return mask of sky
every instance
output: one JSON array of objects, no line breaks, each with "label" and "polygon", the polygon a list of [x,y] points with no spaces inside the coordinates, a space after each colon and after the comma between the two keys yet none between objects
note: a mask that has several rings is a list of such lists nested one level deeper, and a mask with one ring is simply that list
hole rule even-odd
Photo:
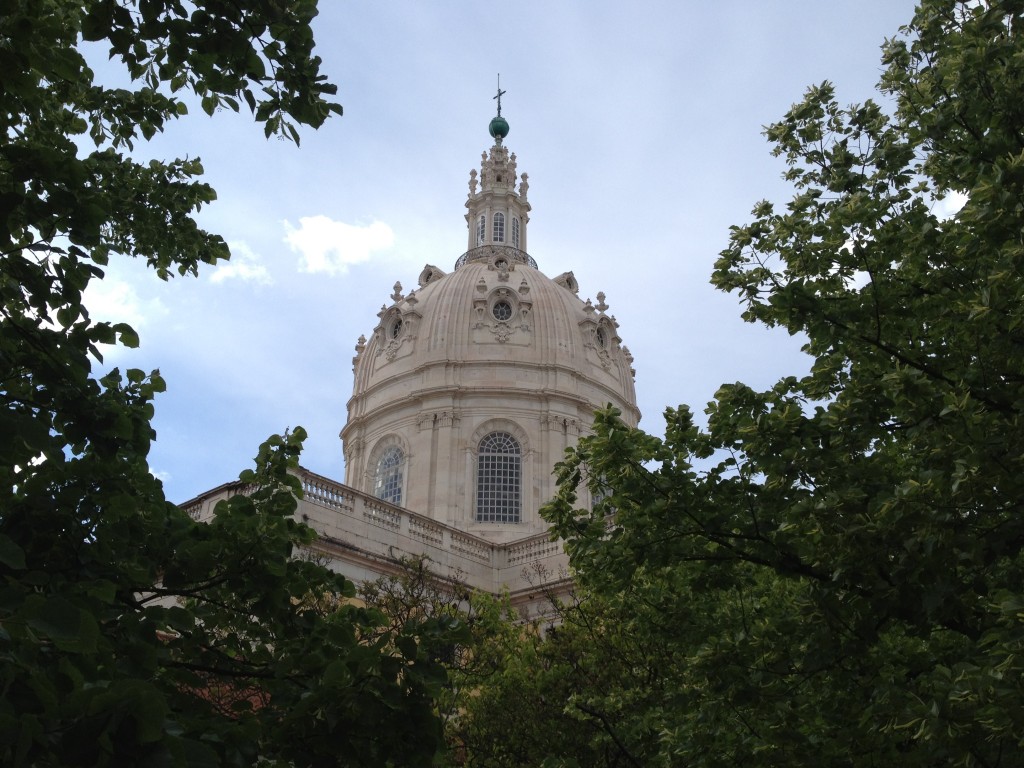
[{"label": "sky", "polygon": [[[750,222],[753,205],[764,198],[783,205],[794,192],[781,178],[785,163],[772,156],[762,128],[781,118],[811,85],[831,80],[843,105],[877,98],[881,44],[912,17],[910,0],[668,0],[627,3],[617,0],[523,0],[505,5],[439,0],[323,0],[314,28],[324,75],[337,84],[345,115],[301,134],[301,145],[267,138],[248,113],[192,111],[135,153],[152,158],[199,157],[219,199],[199,213],[200,224],[229,241],[233,260],[165,283],[132,259],[112,262],[105,279],[90,286],[86,301],[95,318],[130,322],[142,336],[139,350],[108,349],[105,365],[160,370],[169,389],[157,399],[151,470],[165,482],[168,498],[179,503],[238,476],[267,436],[301,424],[309,434],[301,464],[314,471],[343,481],[344,465],[340,438],[352,385],[352,359],[358,336],[371,334],[397,280],[409,291],[426,263],[449,271],[467,246],[465,207],[469,174],[492,143],[487,131],[500,72],[509,147],[530,179],[529,253],[549,278],[572,269],[584,300],[602,292],[634,357],[642,429],[661,435],[664,407],[687,404],[699,415],[722,383],[742,381],[759,389],[809,368],[798,338],[742,322],[738,297],[716,291],[708,282],[717,256],[728,244],[729,226]],[[98,66],[99,76],[117,79],[116,73]]]}]

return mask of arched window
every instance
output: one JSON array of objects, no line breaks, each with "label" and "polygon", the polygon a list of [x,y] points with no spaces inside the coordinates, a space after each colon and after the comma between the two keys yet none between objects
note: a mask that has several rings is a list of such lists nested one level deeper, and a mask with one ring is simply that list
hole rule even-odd
[{"label": "arched window", "polygon": [[477,465],[477,490],[476,521],[494,523],[518,523],[520,519],[521,497],[521,449],[519,443],[507,432],[495,432],[485,436],[480,442]]},{"label": "arched window", "polygon": [[493,242],[504,242],[505,238],[505,219],[504,214],[499,212],[494,214],[493,223]]},{"label": "arched window", "polygon": [[511,221],[512,244],[517,250],[520,246],[520,219],[517,217],[513,217]]},{"label": "arched window", "polygon": [[486,231],[486,219],[485,214],[481,214],[478,220],[477,229],[477,245],[480,246],[484,244]]},{"label": "arched window", "polygon": [[402,493],[404,462],[404,455],[400,447],[392,446],[384,451],[377,463],[375,482],[375,494],[378,498],[396,505],[402,505]]}]

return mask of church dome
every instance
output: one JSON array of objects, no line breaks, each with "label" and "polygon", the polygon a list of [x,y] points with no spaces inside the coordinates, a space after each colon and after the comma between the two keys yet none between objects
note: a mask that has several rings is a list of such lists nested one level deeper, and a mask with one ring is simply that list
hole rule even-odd
[{"label": "church dome", "polygon": [[635,409],[631,358],[621,344],[615,319],[605,313],[604,294],[599,294],[599,305],[579,299],[575,277],[570,271],[552,280],[539,271],[531,257],[510,247],[485,245],[464,255],[450,275],[428,264],[421,274],[419,288],[403,296],[399,284],[370,339],[359,349],[349,423],[362,422],[413,397],[428,402],[444,392],[444,400],[463,400],[471,394],[476,401],[488,395],[496,400],[487,407],[496,410],[520,396],[537,404],[545,400],[561,414],[579,418],[579,406],[590,412],[608,402],[617,404],[629,416]]},{"label": "church dome", "polygon": [[627,424],[638,423],[631,356],[619,337],[617,324],[600,292],[595,303],[578,297],[578,284],[571,271],[550,279],[525,250],[529,205],[526,173],[516,184],[515,158],[497,141],[482,158],[479,189],[476,170],[471,172],[467,217],[470,246],[449,273],[428,263],[420,273],[417,288],[406,293],[398,282],[369,338],[360,338],[354,363],[354,387],[342,436],[346,461],[346,483],[391,502],[426,513],[437,520],[502,542],[545,530],[537,510],[555,494],[552,467],[591,425],[594,410],[611,403],[620,409]]}]

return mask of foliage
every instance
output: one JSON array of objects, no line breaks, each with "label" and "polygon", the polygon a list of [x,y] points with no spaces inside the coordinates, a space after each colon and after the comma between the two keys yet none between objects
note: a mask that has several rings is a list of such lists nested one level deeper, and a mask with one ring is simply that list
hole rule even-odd
[{"label": "foliage", "polygon": [[[1012,1],[924,0],[901,37],[886,44],[880,91],[892,100],[891,115],[873,102],[841,108],[828,82],[816,87],[766,134],[786,163],[796,194],[781,212],[768,201],[756,205],[752,224],[735,228],[712,276],[715,286],[739,294],[746,319],[803,335],[813,365],[808,376],[785,378],[763,393],[738,383],[721,387],[701,429],[687,408],[669,409],[664,440],[626,428],[611,409],[599,414],[594,431],[560,466],[560,496],[545,513],[567,545],[585,597],[640,618],[654,610],[666,620],[649,622],[650,644],[665,644],[666,687],[655,707],[610,709],[630,688],[608,692],[605,711],[625,733],[645,719],[658,739],[637,757],[642,764],[795,764],[880,765],[1018,765],[1024,762],[1024,509],[1024,395],[1024,133],[1024,4]],[[578,483],[598,483],[612,492],[594,511],[574,508]],[[936,200],[956,192],[967,201],[950,219],[936,214]]]},{"label": "foliage", "polygon": [[[219,504],[212,523],[200,525],[168,501],[148,465],[154,397],[165,387],[158,372],[95,372],[102,344],[139,344],[129,325],[93,322],[82,302],[83,292],[114,258],[141,257],[164,279],[228,257],[224,240],[199,228],[192,216],[214,198],[197,159],[140,161],[141,143],[187,112],[186,100],[196,98],[207,113],[245,103],[268,133],[298,139],[296,125],[317,126],[342,108],[328,99],[336,90],[321,77],[309,25],[317,10],[313,0],[180,3],[175,0],[0,0],[0,294],[0,705],[0,761],[5,765],[429,765],[441,734],[431,703],[445,676],[442,668],[421,650],[421,640],[450,631],[443,621],[424,620],[380,634],[380,614],[350,605],[318,611],[353,591],[342,578],[291,554],[310,543],[311,531],[291,518],[300,489],[292,475],[303,433],[273,438],[261,448],[256,470],[242,475],[249,492]],[[133,82],[131,90],[98,84],[81,51],[93,41],[104,46]]]},{"label": "foliage", "polygon": [[[666,686],[673,680],[667,648],[643,625],[645,612],[610,604],[591,594],[564,602],[554,602],[551,620],[542,630],[537,624],[521,624],[516,633],[502,637],[502,644],[489,643],[488,652],[495,660],[495,670],[466,701],[458,722],[459,742],[464,745],[467,765],[491,768],[555,764],[560,757],[572,766],[628,766],[638,764],[638,756],[648,752],[657,735],[649,727]],[[638,717],[624,719],[626,712],[636,713]]]},{"label": "foliage", "polygon": [[509,606],[507,596],[494,596],[473,591],[462,581],[459,572],[444,576],[435,571],[429,558],[421,556],[400,560],[394,573],[360,585],[357,593],[366,606],[379,612],[386,620],[373,636],[398,637],[404,628],[422,621],[441,622],[450,631],[419,637],[419,647],[422,654],[443,667],[447,676],[444,688],[434,699],[434,708],[442,723],[445,737],[445,749],[437,755],[438,764],[462,765],[466,761],[467,750],[466,712],[484,689],[492,688],[494,678],[503,673],[511,655],[510,648],[518,648],[525,629]]}]

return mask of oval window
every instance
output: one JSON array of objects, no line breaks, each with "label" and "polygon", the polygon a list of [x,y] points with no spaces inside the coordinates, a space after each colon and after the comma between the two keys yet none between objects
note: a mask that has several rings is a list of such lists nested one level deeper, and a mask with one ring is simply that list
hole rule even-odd
[{"label": "oval window", "polygon": [[492,311],[494,318],[500,321],[506,321],[510,319],[512,315],[512,306],[506,301],[502,300],[494,304]]}]

